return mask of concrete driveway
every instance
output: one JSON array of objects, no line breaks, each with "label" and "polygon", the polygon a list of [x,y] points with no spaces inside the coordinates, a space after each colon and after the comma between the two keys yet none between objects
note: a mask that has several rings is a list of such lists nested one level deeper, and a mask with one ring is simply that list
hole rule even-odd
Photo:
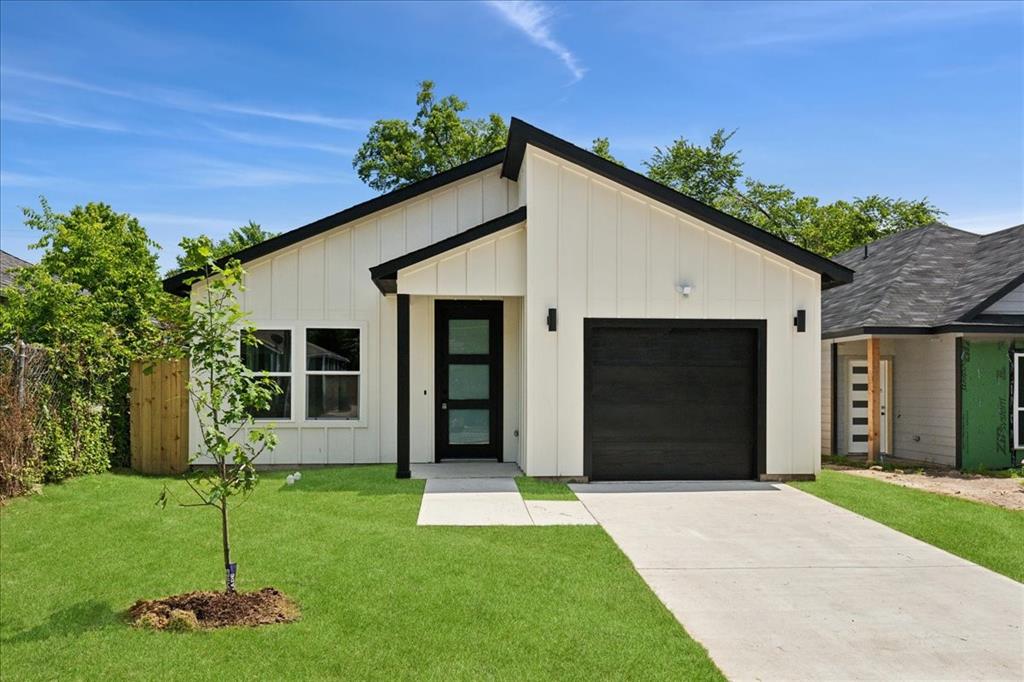
[{"label": "concrete driveway", "polygon": [[866,679],[961,680],[1024,680],[1024,585],[785,485],[750,482],[730,483],[686,482],[682,483],[597,483],[572,486],[583,503],[632,561],[641,575],[692,636],[705,645],[723,672],[732,680],[843,680]]}]

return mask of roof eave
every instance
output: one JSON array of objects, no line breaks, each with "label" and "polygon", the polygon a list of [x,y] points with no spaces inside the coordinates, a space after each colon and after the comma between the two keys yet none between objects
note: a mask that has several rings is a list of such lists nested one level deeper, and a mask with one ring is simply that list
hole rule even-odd
[{"label": "roof eave", "polygon": [[[381,195],[244,249],[218,259],[217,264],[222,266],[234,258],[243,263],[248,262],[293,245],[331,229],[337,228],[377,212],[493,167],[501,163],[506,149],[500,149],[456,167]],[[189,270],[167,278],[163,282],[164,291],[180,296],[187,296],[192,286],[185,281],[194,279],[201,273],[196,270]]]}]

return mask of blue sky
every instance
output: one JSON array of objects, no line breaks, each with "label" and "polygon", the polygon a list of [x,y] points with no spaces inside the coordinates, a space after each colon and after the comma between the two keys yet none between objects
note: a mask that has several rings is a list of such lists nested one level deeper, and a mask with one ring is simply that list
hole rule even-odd
[{"label": "blue sky", "polygon": [[524,3],[288,4],[0,3],[0,246],[34,261],[19,207],[35,205],[42,194],[60,211],[96,199],[138,216],[163,248],[161,264],[170,266],[180,236],[206,232],[217,237],[252,219],[275,231],[289,230],[374,195],[355,175],[350,160],[373,119],[412,116],[417,81],[434,79],[441,94],[456,93],[470,102],[470,115],[511,114],[585,146],[596,136],[610,136],[614,153],[636,169],[654,147],[681,135],[703,141],[716,127],[739,128],[735,139],[751,176],[831,200],[874,193],[931,198],[957,227],[985,232],[1024,222],[1024,3]]}]

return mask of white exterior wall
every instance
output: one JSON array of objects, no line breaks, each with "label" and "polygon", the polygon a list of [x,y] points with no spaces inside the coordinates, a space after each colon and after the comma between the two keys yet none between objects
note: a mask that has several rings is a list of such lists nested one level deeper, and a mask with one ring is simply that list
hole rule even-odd
[{"label": "white exterior wall", "polygon": [[[383,297],[368,275],[371,267],[514,210],[518,204],[519,191],[515,183],[500,177],[498,166],[381,211],[351,225],[342,226],[247,264],[242,305],[258,327],[292,329],[292,419],[274,421],[280,442],[272,454],[261,457],[259,464],[368,463],[395,461],[397,444],[396,415],[397,361],[395,296]],[[362,329],[361,364],[360,422],[305,420],[304,328],[330,324],[356,326]],[[197,418],[191,414],[190,450],[198,449],[199,435]],[[193,286],[193,297],[202,294],[202,285]]]},{"label": "white exterior wall", "polygon": [[900,338],[893,341],[894,351],[893,379],[895,398],[894,438],[894,454],[900,457],[929,461],[954,466],[956,457],[956,382],[955,335],[949,334],[916,339]]},{"label": "white exterior wall", "polygon": [[[692,318],[767,319],[767,474],[816,473],[820,467],[821,422],[816,407],[820,401],[820,276],[687,215],[640,195],[560,158],[528,146],[520,182],[529,198],[525,316],[526,352],[526,473],[533,475],[581,476],[583,472],[583,317]],[[807,311],[807,331],[797,334],[792,320],[798,307]],[[548,332],[545,324],[547,308],[558,308],[558,332]],[[695,287],[688,299],[675,292],[675,284],[684,282]]]},{"label": "white exterior wall", "polygon": [[487,236],[405,269],[398,272],[397,292],[415,295],[464,296],[525,296],[526,262],[525,258],[526,242],[525,222]]}]

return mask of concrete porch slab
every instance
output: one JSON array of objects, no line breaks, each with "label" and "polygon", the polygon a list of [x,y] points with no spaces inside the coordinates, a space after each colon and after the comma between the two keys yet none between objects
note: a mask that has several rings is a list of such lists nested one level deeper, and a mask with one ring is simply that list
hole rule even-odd
[{"label": "concrete porch slab", "polygon": [[524,474],[515,462],[508,462],[500,463],[492,461],[469,461],[465,462],[413,463],[410,467],[412,479],[456,479],[479,478],[513,478]]}]

